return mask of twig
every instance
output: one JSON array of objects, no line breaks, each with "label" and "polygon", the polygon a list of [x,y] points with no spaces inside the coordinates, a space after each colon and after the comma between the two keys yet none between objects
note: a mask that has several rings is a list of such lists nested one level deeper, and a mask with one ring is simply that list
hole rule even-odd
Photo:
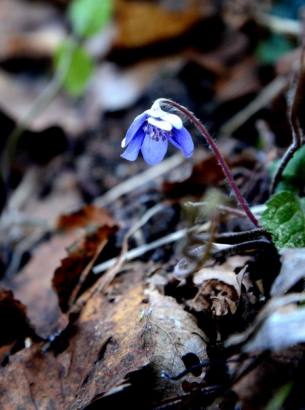
[{"label": "twig", "polygon": [[103,195],[95,199],[94,203],[99,206],[103,207],[108,205],[122,196],[128,193],[137,188],[138,188],[170,171],[185,162],[185,159],[180,155],[176,154],[152,168],[149,168],[145,171],[140,173],[117,185],[113,188],[108,191]]},{"label": "twig", "polygon": [[[264,229],[260,228],[256,229],[238,232],[228,232],[217,234],[215,235],[214,240],[214,241],[218,243],[235,244],[241,243],[243,241],[248,241],[250,240],[259,238],[259,237],[268,235],[268,234]],[[208,240],[210,238],[205,234],[201,234],[203,235],[198,236],[198,239],[204,240]]]},{"label": "twig", "polygon": [[[125,256],[128,251],[128,239],[133,235],[155,215],[159,212],[164,208],[164,204],[161,203],[156,205],[147,211],[142,217],[135,225],[131,227],[125,236],[123,242],[120,254],[116,259],[115,263],[114,263],[100,280],[98,288],[100,292],[101,291],[112,282],[123,264],[125,260]],[[93,271],[95,274],[94,270]]]},{"label": "twig", "polygon": [[[124,262],[132,260],[143,255],[148,252],[157,248],[182,239],[190,232],[198,230],[200,232],[207,230],[209,226],[209,223],[206,223],[199,227],[185,228],[163,237],[157,240],[152,242],[133,249],[127,252],[124,256]],[[92,271],[96,274],[99,274],[111,267],[117,262],[117,258],[113,258],[94,267]],[[224,249],[228,246],[225,245],[215,244],[213,245],[218,249]]]},{"label": "twig", "polygon": [[298,21],[290,19],[269,14],[265,13],[257,13],[256,18],[259,24],[265,26],[271,31],[277,33],[285,35],[291,35],[299,37],[301,33],[301,27]]},{"label": "twig", "polygon": [[[217,210],[223,213],[229,213],[242,217],[246,217],[246,215],[244,211],[237,209],[224,205],[217,205]],[[207,201],[196,201],[198,202],[187,201],[184,205],[185,207],[196,208],[201,208],[201,207],[209,205]]]}]

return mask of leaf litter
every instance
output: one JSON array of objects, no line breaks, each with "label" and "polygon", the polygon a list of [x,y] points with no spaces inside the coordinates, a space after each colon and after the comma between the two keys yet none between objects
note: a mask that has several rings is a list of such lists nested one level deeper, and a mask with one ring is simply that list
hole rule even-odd
[{"label": "leaf litter", "polygon": [[[0,338],[0,407],[4,409],[93,409],[103,407],[224,409],[303,408],[301,381],[304,374],[304,287],[303,248],[277,249],[283,244],[271,240],[281,234],[277,219],[269,221],[271,236],[262,229],[253,230],[244,214],[228,196],[223,176],[216,160],[195,140],[196,155],[187,162],[176,154],[150,170],[140,161],[128,165],[119,160],[119,142],[133,117],[146,109],[154,99],[164,95],[188,106],[203,120],[217,137],[238,184],[253,210],[268,200],[271,178],[269,165],[288,144],[291,133],[302,132],[303,72],[296,68],[300,53],[296,40],[300,29],[288,32],[293,50],[283,49],[273,62],[266,62],[257,50],[265,50],[271,40],[274,21],[255,7],[236,11],[229,1],[222,13],[214,3],[164,1],[156,3],[120,0],[116,2],[115,33],[110,35],[108,29],[99,37],[104,49],[95,55],[92,44],[84,45],[90,56],[98,56],[96,71],[86,92],[77,102],[62,91],[46,110],[25,127],[10,167],[11,178],[0,224],[1,243]],[[6,138],[28,110],[28,103],[41,93],[46,84],[54,51],[68,32],[63,10],[66,1],[25,2],[18,0],[1,4],[8,22],[18,26],[18,30],[7,29],[0,45],[0,117]],[[302,170],[298,153],[287,168],[279,185],[293,190],[293,195],[302,195]],[[289,232],[294,232],[295,226],[288,225],[284,245],[295,245]],[[220,202],[211,200],[210,187],[218,187]],[[293,71],[299,80],[294,83],[289,80]],[[284,18],[280,27],[291,27]],[[156,27],[154,19],[164,22]],[[54,141],[52,151],[47,139]]]}]

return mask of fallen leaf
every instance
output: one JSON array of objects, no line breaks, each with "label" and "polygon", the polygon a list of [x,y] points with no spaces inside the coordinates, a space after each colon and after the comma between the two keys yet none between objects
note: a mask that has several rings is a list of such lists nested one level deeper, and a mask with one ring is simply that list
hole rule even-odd
[{"label": "fallen leaf", "polygon": [[[106,400],[128,388],[133,383],[141,383],[148,397],[137,396],[133,404],[143,408],[147,398],[152,397],[156,400],[169,398],[169,394],[183,393],[183,383],[170,381],[161,376],[166,371],[173,375],[185,369],[185,355],[192,353],[200,360],[207,358],[205,336],[197,326],[191,314],[187,313],[173,298],[159,294],[155,289],[145,289],[146,285],[143,276],[145,265],[138,263],[132,265],[108,287],[107,293],[95,292],[87,299],[67,341],[55,340],[57,348],[53,345],[56,355],[51,350],[43,351],[40,344],[34,344],[31,348],[20,351],[11,357],[6,367],[0,369],[0,407],[4,410],[21,407],[29,409],[42,408],[63,409],[61,408],[82,409],[92,403],[103,405]],[[189,381],[201,380],[197,372],[197,376],[192,375],[186,376]]]},{"label": "fallen leaf", "polygon": [[[54,234],[52,238],[35,249],[34,255],[18,275],[14,276],[10,281],[5,281],[6,285],[13,291],[15,295],[27,308],[28,316],[38,334],[44,338],[63,329],[67,323],[66,318],[61,312],[58,305],[58,296],[52,287],[52,279],[55,271],[61,264],[62,259],[69,268],[64,274],[59,270],[56,275],[57,286],[65,288],[64,280],[68,289],[64,291],[68,293],[78,280],[80,275],[95,259],[106,242],[111,230],[108,226],[110,224],[114,225],[114,222],[106,212],[93,206],[89,206],[68,216],[64,216],[59,220],[62,230],[65,226],[69,227],[61,233]],[[66,257],[68,248],[79,240],[80,247],[72,259]],[[96,236],[86,233],[86,227],[91,224],[101,228]]]},{"label": "fallen leaf", "polygon": [[[209,312],[215,316],[224,316],[230,314],[235,314],[238,306],[241,293],[242,276],[247,268],[247,262],[249,258],[245,257],[235,256],[227,259],[224,264],[210,268],[206,267],[201,269],[193,275],[193,284],[198,288],[198,292],[194,299],[188,302],[189,306],[196,311],[202,311]],[[237,268],[238,273],[235,272]]]},{"label": "fallen leaf", "polygon": [[114,45],[119,48],[124,48],[139,47],[162,40],[175,37],[185,32],[197,22],[205,16],[210,15],[213,10],[213,2],[207,1],[203,4],[197,1],[193,2],[188,0],[181,10],[171,10],[154,3],[148,2],[117,0],[117,13],[118,35]]},{"label": "fallen leaf", "polygon": [[51,351],[43,353],[40,345],[35,345],[12,356],[8,365],[0,370],[0,388],[2,393],[0,399],[0,407],[4,410],[21,407],[29,409],[42,408],[60,409],[64,408],[79,409],[86,407],[96,396],[103,395],[116,386],[122,384],[127,374],[149,364],[149,350],[143,343],[141,336],[143,324],[140,320],[143,296],[143,283],[141,279],[141,274],[129,273],[122,282],[116,286],[117,298],[115,303],[111,301],[101,293],[96,293],[88,302],[81,313],[77,325],[77,332],[70,338],[68,348],[55,356]]},{"label": "fallen leaf", "polygon": [[[97,258],[108,241],[111,234],[113,234],[116,229],[115,227],[111,227],[105,225],[91,233],[89,233],[75,244],[69,252],[69,255],[61,261],[61,265],[55,271],[52,281],[53,286],[59,298],[59,304],[62,310],[63,311],[67,311],[69,307],[73,302],[85,281]],[[74,288],[78,285],[76,289]]]},{"label": "fallen leaf", "polygon": [[26,337],[34,337],[35,333],[32,328],[27,317],[26,308],[21,302],[14,298],[13,293],[9,290],[1,288],[0,291],[0,327],[1,331],[0,338],[0,347],[4,345],[8,345],[16,340],[22,340]]},{"label": "fallen leaf", "polygon": [[19,299],[27,308],[28,317],[38,333],[42,337],[46,337],[57,332],[64,327],[67,323],[59,308],[57,296],[51,285],[52,278],[55,270],[60,264],[60,262],[66,255],[66,248],[72,244],[75,240],[81,236],[80,232],[72,231],[68,233],[55,235],[48,241],[37,247],[33,256],[28,263],[7,285],[14,293],[15,297]]},{"label": "fallen leaf", "polygon": [[[150,288],[144,293],[148,300],[148,305],[144,312],[144,320],[146,324],[144,331],[144,338],[148,346],[153,346],[152,351],[151,363],[156,372],[157,396],[161,391],[163,399],[176,395],[178,396],[184,393],[183,387],[182,383],[175,383],[162,379],[162,372],[172,376],[176,376],[180,373],[185,370],[184,357],[190,354],[197,358],[199,363],[207,358],[206,345],[208,338],[198,327],[193,316],[184,310],[183,306],[179,305],[174,298],[160,294],[156,289]],[[191,382],[200,381],[202,377],[196,377],[191,374],[186,379]]]}]

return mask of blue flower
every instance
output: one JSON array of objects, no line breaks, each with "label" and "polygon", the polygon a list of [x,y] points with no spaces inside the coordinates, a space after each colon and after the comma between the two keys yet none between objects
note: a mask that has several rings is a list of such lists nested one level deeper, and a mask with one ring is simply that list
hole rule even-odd
[{"label": "blue flower", "polygon": [[194,146],[190,133],[184,128],[183,123],[180,117],[174,114],[168,113],[162,110],[157,100],[150,109],[141,114],[135,118],[128,130],[125,137],[122,142],[122,148],[126,148],[121,157],[130,161],[135,161],[141,149],[144,160],[149,164],[153,165],[162,161],[167,151],[169,142],[179,149],[186,158],[190,157],[193,154]]}]

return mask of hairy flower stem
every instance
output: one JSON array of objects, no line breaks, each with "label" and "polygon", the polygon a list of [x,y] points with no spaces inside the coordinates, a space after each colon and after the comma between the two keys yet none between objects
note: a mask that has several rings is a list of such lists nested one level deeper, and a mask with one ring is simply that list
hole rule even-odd
[{"label": "hairy flower stem", "polygon": [[246,201],[235,182],[232,174],[223,156],[219,150],[215,142],[205,127],[198,118],[196,118],[194,114],[185,107],[176,102],[169,99],[160,98],[156,102],[170,105],[176,108],[188,118],[198,130],[202,136],[203,136],[213,152],[218,162],[221,167],[226,178],[238,202],[251,222],[257,227],[259,227],[259,223],[254,215],[251,211]]}]

